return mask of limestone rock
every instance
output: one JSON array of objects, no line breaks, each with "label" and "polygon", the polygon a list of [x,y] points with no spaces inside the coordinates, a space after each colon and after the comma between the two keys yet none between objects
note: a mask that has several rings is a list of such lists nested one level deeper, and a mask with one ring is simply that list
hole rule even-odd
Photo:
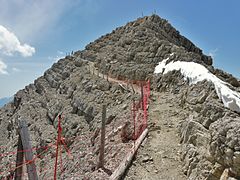
[{"label": "limestone rock", "polygon": [[[75,158],[65,164],[64,169],[68,172],[61,178],[68,179],[75,177],[82,179],[108,179],[108,174],[96,170],[96,161],[98,150],[95,145],[99,142],[99,129],[101,122],[101,109],[104,102],[109,110],[107,116],[107,131],[113,131],[114,138],[111,142],[106,137],[107,145],[107,152],[114,149],[121,155],[111,152],[113,158],[109,162],[108,166],[116,167],[119,160],[123,159],[125,154],[124,147],[128,146],[130,141],[134,139],[133,135],[130,110],[132,99],[139,98],[136,91],[128,87],[137,82],[149,79],[151,83],[151,90],[163,93],[168,92],[175,97],[174,105],[179,107],[176,117],[180,111],[184,111],[184,115],[179,123],[179,134],[181,138],[181,158],[184,172],[189,179],[218,179],[224,168],[228,167],[232,177],[240,178],[240,123],[239,114],[226,109],[218,98],[213,85],[207,81],[200,82],[194,85],[189,84],[188,80],[183,77],[179,70],[157,75],[153,73],[156,65],[164,59],[169,58],[167,63],[174,61],[183,61],[200,63],[219,78],[228,83],[231,89],[239,91],[240,84],[239,80],[231,75],[213,67],[212,58],[206,55],[195,45],[178,31],[166,20],[154,15],[138,19],[114,30],[87,45],[85,49],[74,53],[61,59],[56,63],[32,84],[17,92],[12,102],[0,109],[0,144],[7,145],[7,150],[0,148],[1,154],[12,151],[16,152],[17,132],[17,121],[19,117],[27,119],[33,146],[38,147],[55,142],[57,134],[57,117],[61,112],[63,116],[62,122],[63,136],[70,142],[66,144],[70,147]],[[4,159],[0,158],[2,172],[7,172],[10,163],[15,161],[15,157],[9,156]],[[123,85],[117,82],[111,82],[90,72],[90,68],[118,81],[124,82],[129,85]],[[48,159],[48,167],[53,167],[55,154],[53,150],[45,154]],[[150,100],[157,102],[159,98],[152,92]],[[143,162],[152,161],[150,153],[148,157],[144,157]],[[43,179],[50,176],[53,169],[49,169],[45,177],[39,177]],[[37,166],[47,163],[40,158]],[[5,177],[0,173],[0,179]],[[67,159],[66,153],[62,155]],[[120,134],[118,129],[120,126]]]}]

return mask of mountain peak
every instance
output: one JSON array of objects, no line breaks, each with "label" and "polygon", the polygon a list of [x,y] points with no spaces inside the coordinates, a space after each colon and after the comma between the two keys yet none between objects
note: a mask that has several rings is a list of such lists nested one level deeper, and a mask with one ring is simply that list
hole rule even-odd
[{"label": "mountain peak", "polygon": [[[166,166],[148,166],[147,171],[141,167],[141,172],[150,175],[149,179],[157,179],[161,176],[165,179],[179,179],[181,174],[184,180],[188,178],[182,173],[178,173],[182,170],[178,149],[182,151],[184,167],[184,173],[191,179],[219,179],[225,168],[233,173],[235,177],[240,177],[239,143],[240,131],[239,115],[240,109],[239,81],[223,71],[214,69],[211,57],[207,56],[189,40],[183,36],[166,20],[155,14],[151,16],[141,17],[120,27],[88,44],[84,50],[77,52],[58,61],[40,77],[31,84],[16,93],[13,101],[0,109],[0,144],[6,144],[6,148],[0,148],[2,154],[16,151],[18,124],[19,118],[24,118],[27,122],[32,143],[37,155],[42,155],[36,162],[36,167],[48,167],[44,173],[38,169],[40,179],[51,177],[54,169],[54,147],[58,131],[58,116],[62,113],[64,118],[61,122],[62,133],[73,158],[68,158],[67,153],[63,153],[65,175],[60,178],[69,179],[75,177],[82,179],[108,179],[110,175],[96,168],[99,150],[101,121],[103,104],[107,104],[106,133],[106,148],[107,152],[105,168],[109,169],[113,172],[125,156],[128,149],[136,138],[131,135],[135,123],[141,126],[139,117],[148,118],[150,138],[146,139],[146,144],[139,152],[144,159],[149,154],[154,157],[154,163],[161,163],[162,154],[155,151],[164,152]],[[0,179],[10,175],[12,163],[16,158],[11,155],[0,160],[2,169]],[[150,98],[146,103],[141,93],[144,88],[141,83],[147,80],[151,87],[147,87]],[[126,124],[130,124],[127,138],[129,142],[125,143],[121,139]],[[131,177],[141,175],[136,161],[135,171]],[[41,148],[51,146],[52,150],[43,153]],[[135,114],[135,105],[139,107],[139,113]],[[142,177],[130,178],[131,179],[141,179]],[[174,157],[174,161],[167,157]],[[145,163],[141,158],[140,163]],[[154,73],[156,67],[158,73]],[[210,156],[206,158],[206,152]]]},{"label": "mountain peak", "polygon": [[[143,17],[128,23],[124,26],[117,28],[110,33],[103,36],[86,46],[85,50],[78,52],[84,58],[96,62],[96,65],[102,72],[110,70],[111,75],[115,77],[124,76],[121,78],[139,79],[143,79],[153,72],[153,67],[159,62],[166,58],[169,54],[174,53],[176,59],[184,61],[191,61],[199,63],[207,67],[211,68],[212,62],[212,58],[203,54],[201,49],[197,47],[189,40],[183,36],[166,20],[161,18],[157,15]],[[120,72],[119,66],[125,68]],[[139,73],[133,73],[132,70],[135,72],[137,68]]]}]

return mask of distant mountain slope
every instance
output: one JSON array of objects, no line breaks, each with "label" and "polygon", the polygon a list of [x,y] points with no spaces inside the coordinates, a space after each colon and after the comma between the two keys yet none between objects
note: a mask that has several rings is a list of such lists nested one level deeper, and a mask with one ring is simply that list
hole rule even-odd
[{"label": "distant mountain slope", "polygon": [[9,102],[13,100],[13,97],[3,97],[5,98],[1,98],[0,101],[0,109],[2,107]]}]

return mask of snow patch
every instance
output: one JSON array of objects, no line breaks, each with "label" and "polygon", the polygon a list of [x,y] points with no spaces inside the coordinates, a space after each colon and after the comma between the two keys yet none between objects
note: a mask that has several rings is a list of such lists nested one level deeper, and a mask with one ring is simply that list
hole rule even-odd
[{"label": "snow patch", "polygon": [[182,75],[184,76],[185,80],[189,80],[190,84],[195,84],[198,82],[205,80],[212,82],[215,86],[215,89],[219,98],[221,99],[225,107],[237,112],[240,112],[240,94],[237,92],[230,89],[227,85],[228,83],[225,82],[221,80],[213,74],[206,68],[202,65],[197,63],[191,62],[185,62],[181,61],[171,62],[167,64],[166,63],[169,58],[165,59],[156,66],[155,69],[154,73],[161,73],[165,74],[170,71],[176,70],[180,70]]}]

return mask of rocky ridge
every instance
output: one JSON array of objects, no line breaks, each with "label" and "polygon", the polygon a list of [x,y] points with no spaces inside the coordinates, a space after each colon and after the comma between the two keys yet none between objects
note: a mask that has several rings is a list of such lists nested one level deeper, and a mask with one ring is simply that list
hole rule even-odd
[{"label": "rocky ridge", "polygon": [[[43,146],[54,142],[56,137],[57,115],[63,112],[64,116],[63,126],[65,138],[80,136],[87,142],[92,143],[89,134],[94,134],[100,125],[102,103],[107,103],[109,110],[109,133],[112,126],[116,128],[128,121],[130,116],[129,107],[132,98],[136,96],[118,84],[109,81],[91,73],[89,62],[94,63],[95,69],[101,73],[119,80],[142,80],[151,79],[151,91],[163,94],[170,93],[174,98],[174,103],[178,103],[178,108],[184,111],[184,116],[180,112],[174,116],[183,116],[177,127],[181,145],[181,159],[183,163],[183,171],[187,179],[219,179],[225,169],[229,169],[231,177],[239,178],[240,174],[240,148],[239,114],[226,109],[218,98],[212,84],[206,81],[200,82],[195,85],[188,85],[179,71],[173,71],[163,75],[157,75],[153,74],[155,66],[164,59],[174,52],[168,61],[192,61],[203,65],[221,79],[229,83],[232,89],[239,91],[240,82],[231,75],[215,68],[212,65],[212,58],[203,54],[202,50],[197,47],[190,41],[182,35],[165,20],[156,15],[152,15],[138,19],[123,26],[100,38],[86,46],[85,50],[75,52],[72,56],[67,56],[56,63],[39,78],[19,92],[14,96],[14,101],[4,106],[0,111],[0,144],[6,144],[7,149],[1,148],[1,153],[16,150],[17,140],[16,132],[18,117],[27,119],[33,146]],[[91,152],[82,156],[81,162],[87,165],[83,168],[79,168],[80,173],[71,169],[75,162],[70,163],[66,167],[70,172],[66,178],[74,177],[87,178],[98,176],[103,179],[107,177],[106,173],[96,170],[97,144],[90,147],[82,145],[82,152]],[[116,147],[123,150],[116,158],[112,153],[107,167],[112,170],[117,165],[111,163],[115,159],[120,159],[124,156],[124,148],[128,148],[129,144],[120,143],[116,135],[115,142],[108,141],[108,148]],[[14,161],[15,156],[0,158],[1,166],[9,166],[8,162]],[[69,146],[81,146],[78,142],[70,142]],[[73,148],[73,154],[77,154],[79,148]],[[50,170],[43,176],[50,177]],[[100,138],[96,132],[96,137],[96,143]],[[45,157],[50,157],[51,153],[46,153]],[[46,163],[42,160],[38,165]],[[155,98],[153,93],[151,98]],[[53,159],[49,162],[53,164]]]},{"label": "rocky ridge", "polygon": [[181,140],[179,141],[182,145],[181,158],[184,164],[183,170],[189,179],[219,179],[225,169],[230,169],[234,177],[238,179],[239,177],[239,164],[237,165],[239,141],[238,136],[239,114],[232,111],[224,107],[215,90],[214,85],[206,81],[200,82],[194,85],[189,86],[186,82],[183,81],[183,77],[179,71],[174,71],[157,78],[159,83],[155,84],[161,84],[161,86],[156,88],[161,92],[170,92],[177,96],[175,100],[187,115],[185,119],[180,122],[178,127]]},{"label": "rocky ridge", "polygon": [[[101,77],[91,73],[89,69],[89,62],[82,59],[76,56],[69,56],[60,60],[56,63],[39,78],[34,81],[34,84],[30,84],[16,94],[13,101],[3,107],[0,111],[0,125],[1,129],[0,138],[0,143],[5,146],[0,149],[1,153],[10,152],[15,152],[17,145],[17,123],[19,118],[27,120],[32,142],[32,146],[38,149],[37,153],[44,153],[37,163],[37,168],[48,166],[48,172],[40,174],[40,178],[51,178],[54,165],[54,144],[56,140],[57,133],[58,115],[62,113],[64,118],[62,122],[63,136],[67,141],[70,150],[73,156],[75,161],[70,160],[66,151],[63,155],[65,163],[66,173],[66,178],[77,176],[84,178],[94,177],[94,172],[96,177],[106,179],[106,173],[97,171],[99,135],[99,130],[101,119],[102,104],[104,103],[108,106],[107,132],[108,134],[112,132],[117,133],[110,139],[108,138],[106,142],[109,156],[114,155],[116,162],[122,158],[130,143],[120,143],[119,131],[115,132],[118,127],[124,124],[130,115],[128,106],[132,96],[131,92],[124,89],[117,83],[111,83]],[[15,154],[0,159],[1,165],[5,171],[15,159]],[[109,167],[113,171],[117,164],[113,162],[111,162],[111,158],[106,162]],[[39,147],[51,146],[50,151],[46,153]],[[80,166],[80,169],[74,169],[73,166]],[[79,148],[82,154],[79,160]],[[81,167],[82,163],[86,166]],[[119,149],[116,155],[116,149]]]}]

